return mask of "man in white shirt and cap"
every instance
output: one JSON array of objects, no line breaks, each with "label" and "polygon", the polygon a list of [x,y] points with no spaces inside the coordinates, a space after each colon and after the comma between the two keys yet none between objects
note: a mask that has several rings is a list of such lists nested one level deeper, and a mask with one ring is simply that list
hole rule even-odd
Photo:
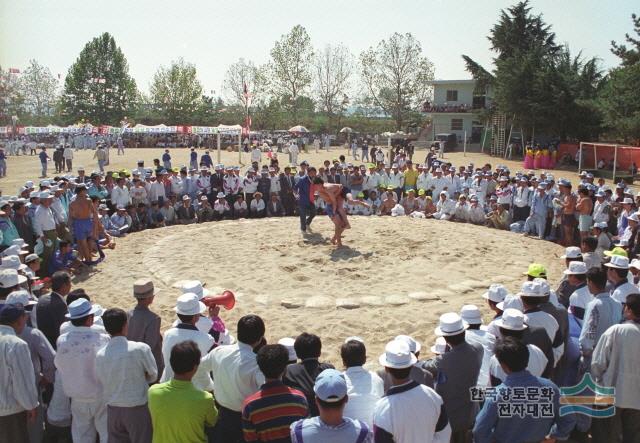
[{"label": "man in white shirt and cap", "polygon": [[[163,341],[162,350],[164,363],[168,362],[171,354],[171,350],[175,345],[184,341],[191,340],[195,342],[203,355],[206,355],[214,345],[214,339],[208,333],[200,331],[196,325],[202,313],[206,312],[206,306],[201,302],[196,294],[190,293],[179,295],[176,305],[175,310],[180,322],[175,326],[165,331]],[[213,382],[209,373],[210,371],[200,365],[192,380],[192,382],[197,389],[209,391],[213,391]],[[161,383],[168,381],[174,376],[173,371],[170,365],[166,365],[163,373],[160,379]]]},{"label": "man in white shirt and cap", "polygon": [[366,348],[364,342],[360,339],[356,337],[349,337],[341,347],[340,352],[343,364],[346,369],[344,375],[347,384],[349,400],[346,405],[344,411],[345,416],[365,422],[371,429],[375,404],[384,394],[384,385],[383,380],[375,373],[362,368],[366,362]]},{"label": "man in white shirt and cap", "polygon": [[496,341],[496,337],[492,334],[488,332],[482,324],[482,316],[478,307],[474,305],[464,305],[461,309],[460,314],[461,318],[467,323],[468,327],[465,336],[465,340],[470,343],[474,342],[480,344],[483,348],[484,352],[477,385],[484,387],[489,386],[489,364],[492,356]]},{"label": "man in white shirt and cap", "polygon": [[43,273],[47,275],[49,268],[49,264],[56,247],[57,238],[57,234],[55,218],[51,208],[53,197],[48,191],[44,191],[39,194],[40,204],[36,210],[32,222],[33,228],[37,238],[43,242],[44,248],[42,255],[42,264],[41,268]]},{"label": "man in white shirt and cap", "polygon": [[265,326],[261,318],[256,315],[246,315],[238,321],[237,335],[238,342],[233,345],[217,347],[202,358],[200,368],[208,373],[212,372],[215,382],[213,389],[219,413],[218,421],[213,431],[213,440],[222,443],[235,443],[243,439],[241,423],[243,403],[246,397],[258,391],[265,382],[265,378],[258,366],[254,350],[264,342]]},{"label": "man in white shirt and cap", "polygon": [[128,324],[127,313],[121,309],[116,308],[106,310],[102,316],[104,327],[111,337],[106,346],[98,351],[96,357],[96,374],[103,387],[104,393],[104,401],[107,408],[109,442],[121,442],[152,443],[152,425],[147,402],[147,393],[149,385],[157,380],[157,366],[150,347],[144,343],[127,340]]},{"label": "man in white shirt and cap", "polygon": [[74,443],[95,443],[98,434],[101,441],[108,441],[106,405],[104,401],[102,383],[98,380],[96,372],[96,357],[97,351],[108,343],[110,337],[92,328],[95,313],[100,309],[85,299],[80,297],[68,306],[69,311],[66,316],[70,321],[73,327],[70,331],[61,335],[57,341],[57,353],[54,361],[58,371],[57,376],[61,377],[64,394],[71,399],[71,412],[73,418],[71,428]]},{"label": "man in white shirt and cap", "polygon": [[605,264],[607,268],[607,278],[609,282],[613,284],[614,288],[611,292],[611,297],[619,303],[622,304],[626,303],[626,298],[628,294],[640,292],[637,286],[630,283],[628,278],[629,270],[629,259],[626,257],[622,257],[618,256],[614,261],[613,257],[609,263]]},{"label": "man in white shirt and cap", "polygon": [[446,443],[450,441],[451,431],[442,397],[429,387],[417,383],[410,379],[410,372],[418,360],[404,340],[393,340],[386,345],[384,354],[380,355],[379,362],[391,376],[393,385],[384,397],[376,403],[373,418],[375,441],[379,443],[393,442],[414,443],[429,443],[433,442]]},{"label": "man in white shirt and cap", "polygon": [[533,281],[522,283],[521,292],[519,295],[523,305],[526,322],[528,326],[535,327],[543,327],[552,343],[554,359],[554,367],[558,363],[564,352],[564,342],[560,328],[558,323],[552,315],[541,310],[539,306],[543,301],[546,295],[544,294],[540,283]]},{"label": "man in white shirt and cap", "polygon": [[[525,323],[525,317],[523,313],[517,309],[507,308],[500,319],[496,323],[500,330],[502,337],[511,337],[523,341],[524,332],[528,327]],[[542,376],[548,364],[548,360],[544,353],[536,346],[532,344],[526,344],[529,351],[529,359],[527,369],[533,376]],[[495,355],[491,357],[489,370],[490,376],[491,386],[497,386],[507,378]]]},{"label": "man in white shirt and cap", "polygon": [[26,327],[27,315],[21,304],[0,305],[0,441],[15,443],[29,443],[27,425],[28,421],[36,418],[38,402],[38,395],[33,367],[28,344],[17,336]]}]

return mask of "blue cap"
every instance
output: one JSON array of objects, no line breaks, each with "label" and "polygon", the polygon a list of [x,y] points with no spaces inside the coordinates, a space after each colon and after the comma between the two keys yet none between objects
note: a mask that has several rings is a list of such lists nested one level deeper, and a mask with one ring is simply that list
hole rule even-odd
[{"label": "blue cap", "polygon": [[0,321],[5,322],[12,323],[25,313],[25,310],[23,305],[19,303],[15,304],[5,304],[0,307]]},{"label": "blue cap", "polygon": [[325,402],[337,402],[343,399],[347,394],[347,386],[346,381],[342,373],[334,369],[326,369],[320,373],[316,379],[314,387],[314,392],[319,399]]}]

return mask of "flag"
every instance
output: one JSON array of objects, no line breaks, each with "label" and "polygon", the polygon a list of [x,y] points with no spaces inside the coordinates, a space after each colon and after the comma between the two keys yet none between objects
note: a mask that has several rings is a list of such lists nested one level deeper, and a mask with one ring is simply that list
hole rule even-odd
[{"label": "flag", "polygon": [[59,73],[57,75],[59,80],[60,78],[61,80],[61,74]]},{"label": "flag", "polygon": [[12,74],[20,74],[20,69],[16,68],[9,68],[9,73]]},{"label": "flag", "polygon": [[248,87],[245,81],[243,84],[243,95],[245,99],[248,99],[249,94],[248,89]]}]

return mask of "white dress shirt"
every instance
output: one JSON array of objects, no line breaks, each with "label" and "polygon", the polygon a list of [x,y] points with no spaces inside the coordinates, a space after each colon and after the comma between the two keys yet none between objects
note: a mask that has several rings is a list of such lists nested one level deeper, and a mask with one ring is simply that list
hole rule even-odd
[{"label": "white dress shirt", "polygon": [[[189,340],[195,341],[202,355],[206,355],[214,344],[214,339],[209,334],[199,331],[195,327],[184,329],[192,325],[181,323],[177,327],[173,327],[165,331],[162,346],[162,350],[163,358],[166,363],[170,361],[171,349],[177,344]],[[213,382],[207,369],[200,365],[192,380],[193,385],[198,389],[209,391],[213,391]],[[173,378],[174,374],[170,365],[166,364],[160,382],[166,382]]]},{"label": "white dress shirt", "polygon": [[255,393],[265,382],[264,376],[258,367],[255,354],[250,345],[239,342],[233,345],[219,347],[211,351],[202,359],[200,367],[208,372],[212,372],[215,380],[214,391],[214,397],[219,404],[228,409],[235,411],[241,411],[245,398]]},{"label": "white dress shirt", "polygon": [[0,324],[0,416],[9,416],[27,410],[35,409],[38,405],[38,393],[36,389],[36,385],[33,365],[31,360],[29,348],[26,342],[16,336],[15,331],[12,327]]},{"label": "white dress shirt", "polygon": [[57,341],[57,352],[54,360],[57,370],[57,375],[62,378],[63,391],[67,397],[84,401],[94,401],[102,398],[103,387],[96,375],[96,352],[109,342],[109,336],[101,333],[90,327],[73,327],[69,332],[60,336]]},{"label": "white dress shirt", "polygon": [[156,181],[150,184],[148,191],[148,196],[150,201],[157,201],[161,198],[164,199],[166,198],[164,184]]},{"label": "white dress shirt", "polygon": [[56,225],[53,213],[51,209],[46,207],[41,204],[35,211],[32,223],[35,234],[39,237],[42,236],[44,231],[56,230]]},{"label": "white dress shirt", "polygon": [[128,188],[117,186],[113,188],[111,195],[111,200],[114,206],[118,207],[119,206],[126,207],[131,201],[130,194]]},{"label": "white dress shirt", "polygon": [[373,422],[373,415],[376,403],[384,394],[384,382],[380,376],[373,372],[366,370],[361,366],[347,368],[344,374],[347,384],[348,401],[344,410],[344,416],[362,421],[366,423],[371,429]]},{"label": "white dress shirt", "polygon": [[414,382],[409,382],[402,385],[393,387],[376,403],[373,421],[375,426],[384,430],[392,435],[395,442],[412,443],[444,443],[450,441],[451,431],[449,423],[440,431],[436,433],[436,426],[443,408],[443,400],[434,390],[424,385],[419,385]]},{"label": "white dress shirt", "polygon": [[105,403],[110,406],[125,407],[141,406],[147,403],[147,393],[149,385],[157,379],[157,366],[150,348],[147,344],[128,340],[122,336],[112,337],[106,346],[99,350],[96,356],[96,371],[98,380],[102,383]]}]

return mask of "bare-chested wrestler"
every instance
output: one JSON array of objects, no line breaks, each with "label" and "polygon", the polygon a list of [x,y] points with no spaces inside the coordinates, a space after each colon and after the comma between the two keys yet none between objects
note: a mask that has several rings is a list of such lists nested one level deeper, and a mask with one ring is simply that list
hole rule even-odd
[{"label": "bare-chested wrestler", "polygon": [[347,214],[344,208],[344,204],[345,200],[351,204],[355,204],[369,207],[369,205],[363,201],[353,200],[351,195],[347,191],[341,184],[325,183],[320,177],[314,178],[314,191],[317,191],[319,196],[326,202],[325,212],[334,223],[334,236],[331,240],[332,243],[341,248],[342,244],[341,240],[343,231],[351,227],[348,220]]},{"label": "bare-chested wrestler", "polygon": [[91,250],[88,241],[93,237],[93,224],[96,216],[96,212],[91,200],[88,196],[86,187],[83,183],[76,187],[76,197],[74,201],[69,204],[69,214],[70,224],[73,229],[73,234],[78,247],[81,258],[86,264],[92,264]]}]

